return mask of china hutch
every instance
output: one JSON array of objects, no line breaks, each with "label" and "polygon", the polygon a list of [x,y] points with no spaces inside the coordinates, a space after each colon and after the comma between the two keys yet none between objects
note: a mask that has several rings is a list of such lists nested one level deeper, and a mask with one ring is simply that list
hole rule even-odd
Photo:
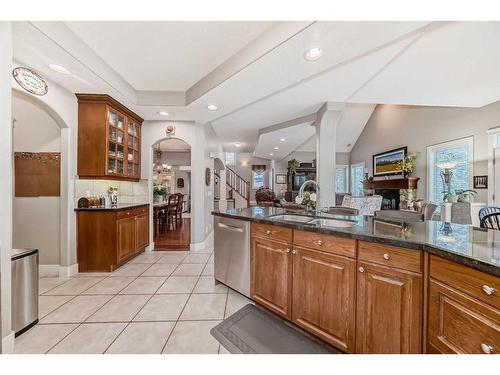
[{"label": "china hutch", "polygon": [[78,101],[78,174],[79,178],[95,178],[133,180],[140,180],[141,140],[141,128],[143,119],[123,105],[108,95],[102,94],[76,94]]}]

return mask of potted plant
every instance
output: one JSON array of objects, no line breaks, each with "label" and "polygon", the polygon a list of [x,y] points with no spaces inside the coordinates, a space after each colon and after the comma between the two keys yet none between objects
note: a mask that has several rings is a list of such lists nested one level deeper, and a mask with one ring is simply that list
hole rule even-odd
[{"label": "potted plant", "polygon": [[477,195],[477,191],[468,189],[459,189],[454,191],[457,197],[457,202],[463,203],[465,202],[469,202],[471,197],[475,197],[473,196]]},{"label": "potted plant", "polygon": [[162,200],[164,201],[167,195],[168,195],[168,191],[166,187],[162,185],[155,185],[153,188],[153,194],[155,202],[158,203]]},{"label": "potted plant", "polygon": [[398,161],[398,166],[401,171],[402,171],[404,179],[405,178],[406,178],[412,173],[415,166],[417,157],[418,157],[418,153],[408,153],[404,158],[404,159],[399,162]]},{"label": "potted plant", "polygon": [[314,209],[316,206],[317,197],[316,193],[312,193],[308,191],[305,191],[302,197],[297,196],[294,203],[299,204],[305,206],[307,210],[311,209]]},{"label": "potted plant", "polygon": [[297,172],[296,171],[300,166],[300,164],[298,160],[294,158],[288,161],[287,169],[288,167],[289,172],[293,173]]}]

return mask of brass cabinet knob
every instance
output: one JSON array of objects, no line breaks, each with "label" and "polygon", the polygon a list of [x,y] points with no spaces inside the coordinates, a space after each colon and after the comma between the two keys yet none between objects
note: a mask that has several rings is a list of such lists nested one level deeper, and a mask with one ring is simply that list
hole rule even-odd
[{"label": "brass cabinet knob", "polygon": [[294,255],[298,252],[296,250],[292,250],[292,255]]},{"label": "brass cabinet knob", "polygon": [[269,235],[272,233],[271,230],[266,230],[266,234]]},{"label": "brass cabinet knob", "polygon": [[286,251],[288,253],[290,253],[290,248],[287,248]]},{"label": "brass cabinet knob", "polygon": [[323,241],[321,240],[318,240],[314,241],[315,244],[319,246],[322,246],[323,245]]},{"label": "brass cabinet knob", "polygon": [[490,345],[483,343],[482,342],[480,346],[482,351],[482,352],[486,354],[491,354],[493,351],[493,347]]},{"label": "brass cabinet knob", "polygon": [[383,256],[383,257],[385,260],[389,260],[390,259],[390,255],[387,253],[386,252]]},{"label": "brass cabinet knob", "polygon": [[491,295],[495,293],[496,291],[496,289],[492,287],[487,285],[483,285],[482,288],[483,292],[488,295]]},{"label": "brass cabinet knob", "polygon": [[358,270],[361,274],[362,273],[364,272],[364,268],[363,267],[359,267]]}]

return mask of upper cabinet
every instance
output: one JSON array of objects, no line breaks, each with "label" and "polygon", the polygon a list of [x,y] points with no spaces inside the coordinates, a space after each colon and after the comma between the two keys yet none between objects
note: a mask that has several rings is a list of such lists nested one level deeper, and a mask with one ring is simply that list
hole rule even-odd
[{"label": "upper cabinet", "polygon": [[78,177],[83,178],[94,178],[140,180],[141,140],[141,128],[143,119],[108,95],[96,94],[76,94],[78,101]]}]

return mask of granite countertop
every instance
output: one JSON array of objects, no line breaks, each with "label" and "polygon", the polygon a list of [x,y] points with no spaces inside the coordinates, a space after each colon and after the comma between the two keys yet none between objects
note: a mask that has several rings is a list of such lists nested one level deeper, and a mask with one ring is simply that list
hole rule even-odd
[{"label": "granite countertop", "polygon": [[[411,222],[398,223],[376,219],[371,216],[352,216],[334,215],[325,213],[317,214],[313,212],[301,211],[293,211],[280,208],[268,207],[253,207],[241,209],[231,209],[224,211],[213,211],[213,215],[269,224],[310,231],[336,235],[365,241],[381,243],[423,251],[445,258],[500,278],[500,231],[488,230],[465,225],[446,223],[439,221]],[[270,218],[281,214],[292,214],[317,218],[327,218],[356,221],[355,225],[348,227],[334,227],[317,224],[308,224],[282,221]]]},{"label": "granite countertop", "polygon": [[114,207],[107,205],[104,207],[100,207],[78,208],[73,209],[76,211],[114,211],[128,209],[144,206],[149,205],[148,203],[121,203]]}]

